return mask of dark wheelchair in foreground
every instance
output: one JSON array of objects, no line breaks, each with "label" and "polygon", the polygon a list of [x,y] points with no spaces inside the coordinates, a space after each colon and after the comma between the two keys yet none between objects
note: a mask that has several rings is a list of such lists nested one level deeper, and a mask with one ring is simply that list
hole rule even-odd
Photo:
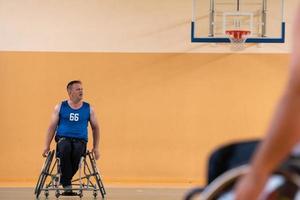
[{"label": "dark wheelchair in foreground", "polygon": [[[209,158],[208,167],[208,178],[207,186],[195,188],[188,192],[184,199],[187,200],[197,199],[206,200],[235,200],[234,188],[237,180],[247,172],[249,168],[248,164],[259,142],[257,139],[253,141],[249,141],[233,143],[222,146],[212,153]],[[277,168],[269,178],[263,192],[262,200],[300,200],[300,157],[291,156]]]},{"label": "dark wheelchair in foreground", "polygon": [[[78,174],[78,178],[72,180],[72,191],[74,191],[75,196],[83,197],[83,191],[89,191],[93,192],[94,199],[98,196],[99,191],[103,199],[105,198],[106,192],[99,172],[97,168],[96,163],[94,156],[92,152],[87,151],[85,155],[81,157],[79,165]],[[61,171],[60,168],[60,159],[56,157],[53,163],[53,159],[55,156],[55,150],[51,150],[48,154],[45,161],[43,166],[34,191],[36,198],[38,198],[43,190],[46,197],[46,199],[49,195],[49,191],[54,191],[57,198],[61,196],[65,190],[60,184]]]}]

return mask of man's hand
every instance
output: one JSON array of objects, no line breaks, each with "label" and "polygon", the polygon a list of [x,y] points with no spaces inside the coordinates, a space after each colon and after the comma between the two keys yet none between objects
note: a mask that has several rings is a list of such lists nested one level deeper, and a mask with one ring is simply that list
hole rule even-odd
[{"label": "man's hand", "polygon": [[42,155],[43,157],[47,157],[48,154],[50,150],[50,147],[46,147],[43,151]]},{"label": "man's hand", "polygon": [[94,152],[95,158],[97,161],[100,157],[100,153],[98,149],[93,148],[92,151],[93,154]]}]

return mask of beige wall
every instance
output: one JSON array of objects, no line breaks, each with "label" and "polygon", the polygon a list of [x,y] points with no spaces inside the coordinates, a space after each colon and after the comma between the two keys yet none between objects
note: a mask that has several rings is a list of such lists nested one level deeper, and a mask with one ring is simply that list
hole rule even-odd
[{"label": "beige wall", "polygon": [[[107,0],[21,0],[0,0],[0,50],[5,51],[67,51],[88,52],[92,51],[103,52],[220,52],[230,52],[228,45],[216,45],[193,43],[190,42],[191,19],[192,17],[192,0]],[[298,0],[285,0],[286,37],[287,41],[285,44],[265,44],[262,49],[252,45],[243,51],[253,53],[262,52],[285,53],[289,52],[290,44],[290,31],[295,8],[297,4]],[[268,0],[268,23],[267,25],[268,31],[274,20],[279,26],[281,18],[279,12],[274,14],[271,9],[275,4],[279,4],[280,0]],[[208,0],[197,0],[199,7],[206,10],[209,9]],[[208,27],[206,22],[201,26]],[[208,18],[205,14],[202,18]]]},{"label": "beige wall", "polygon": [[65,86],[70,79],[80,79],[84,82],[85,98],[94,106],[101,125],[101,159],[98,163],[106,183],[147,183],[203,183],[205,178],[205,168],[207,155],[218,145],[229,141],[259,137],[263,134],[273,109],[286,79],[288,58],[288,54],[177,54],[167,53],[163,54],[149,53],[78,53],[0,52],[0,83],[1,87],[0,120],[1,133],[0,148],[0,182],[9,181],[35,181],[43,162],[41,155],[45,133],[54,105],[66,97]]}]

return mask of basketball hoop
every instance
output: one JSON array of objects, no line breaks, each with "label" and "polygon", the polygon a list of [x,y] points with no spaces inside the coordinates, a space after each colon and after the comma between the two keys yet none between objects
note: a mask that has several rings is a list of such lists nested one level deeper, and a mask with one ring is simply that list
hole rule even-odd
[{"label": "basketball hoop", "polygon": [[230,41],[232,45],[232,49],[235,50],[241,50],[245,48],[245,42],[247,38],[248,34],[249,36],[251,32],[247,30],[226,30],[225,32],[229,37]]}]

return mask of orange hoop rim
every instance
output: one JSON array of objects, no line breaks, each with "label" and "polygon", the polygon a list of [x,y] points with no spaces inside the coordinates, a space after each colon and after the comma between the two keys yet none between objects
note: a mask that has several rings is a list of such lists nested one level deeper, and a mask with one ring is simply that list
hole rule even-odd
[{"label": "orange hoop rim", "polygon": [[246,36],[251,34],[251,31],[247,30],[226,30],[225,33],[235,39],[241,39],[245,37]]}]

